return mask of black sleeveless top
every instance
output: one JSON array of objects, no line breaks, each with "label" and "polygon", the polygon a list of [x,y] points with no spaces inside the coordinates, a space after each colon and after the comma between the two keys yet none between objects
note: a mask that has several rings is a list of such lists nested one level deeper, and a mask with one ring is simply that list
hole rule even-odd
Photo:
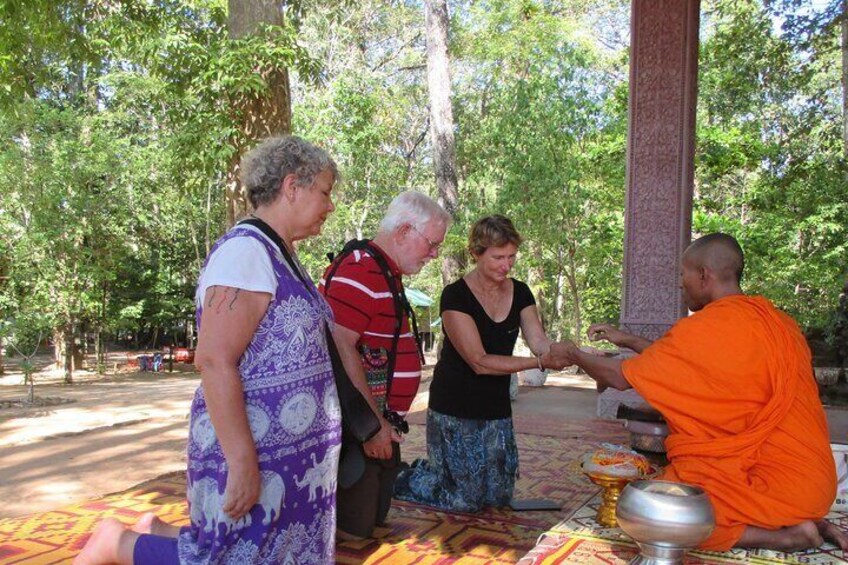
[{"label": "black sleeveless top", "polygon": [[[510,375],[477,375],[463,359],[445,331],[444,343],[440,358],[436,365],[429,393],[429,408],[437,412],[459,418],[482,420],[504,419],[511,416],[511,405],[509,395]],[[508,356],[512,354],[520,329],[520,313],[525,307],[536,304],[529,286],[512,278],[513,288],[512,306],[506,318],[501,322],[493,322],[462,278],[444,288],[441,298],[440,313],[450,310],[467,314],[474,320],[484,349],[487,353]]]}]

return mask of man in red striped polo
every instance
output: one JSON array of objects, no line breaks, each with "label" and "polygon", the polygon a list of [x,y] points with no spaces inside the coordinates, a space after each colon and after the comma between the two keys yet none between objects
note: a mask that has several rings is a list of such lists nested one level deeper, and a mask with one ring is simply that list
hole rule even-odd
[{"label": "man in red striped polo", "polygon": [[[353,383],[364,395],[381,421],[382,427],[375,437],[364,443],[365,470],[354,484],[346,485],[340,479],[337,494],[337,529],[341,538],[371,538],[374,527],[383,523],[389,510],[394,480],[399,470],[401,434],[397,429],[416,395],[421,377],[421,362],[419,344],[406,313],[401,313],[399,338],[395,341],[399,309],[390,285],[379,263],[366,248],[352,252],[343,258],[335,271],[328,269],[332,276],[327,288],[323,279],[319,288],[326,297],[335,314],[334,338],[344,365]],[[437,256],[451,218],[436,202],[421,193],[405,192],[396,197],[389,206],[378,233],[370,243],[370,248],[381,255],[397,290],[403,291],[402,276],[418,273],[425,264]],[[389,362],[394,349],[394,363]]]}]

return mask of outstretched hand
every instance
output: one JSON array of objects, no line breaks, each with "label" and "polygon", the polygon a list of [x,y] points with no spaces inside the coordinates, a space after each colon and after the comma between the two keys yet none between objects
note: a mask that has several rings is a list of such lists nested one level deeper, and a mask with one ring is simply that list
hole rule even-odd
[{"label": "outstretched hand", "polygon": [[587,329],[588,336],[591,341],[596,341],[603,340],[622,347],[626,339],[629,334],[610,324],[600,323],[602,324],[593,324]]}]

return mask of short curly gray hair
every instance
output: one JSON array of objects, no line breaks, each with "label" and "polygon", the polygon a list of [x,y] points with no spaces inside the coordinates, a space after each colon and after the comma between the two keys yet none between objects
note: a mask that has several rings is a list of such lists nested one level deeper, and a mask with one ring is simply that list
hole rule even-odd
[{"label": "short curly gray hair", "polygon": [[339,182],[339,175],[336,163],[326,151],[296,136],[285,135],[265,139],[262,143],[243,156],[240,165],[240,179],[247,192],[248,199],[254,208],[272,203],[277,197],[283,181],[288,174],[296,174],[298,186],[311,187],[316,175],[328,170],[333,174],[334,182]]}]

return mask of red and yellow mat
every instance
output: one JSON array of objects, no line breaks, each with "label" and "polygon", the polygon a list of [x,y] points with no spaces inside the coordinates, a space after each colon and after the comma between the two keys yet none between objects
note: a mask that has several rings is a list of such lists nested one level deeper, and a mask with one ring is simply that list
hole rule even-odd
[{"label": "red and yellow mat", "polygon": [[[516,498],[547,498],[562,504],[562,511],[516,512],[508,510],[490,510],[476,515],[447,513],[409,503],[397,502],[393,504],[386,527],[378,529],[375,539],[358,542],[340,542],[337,547],[338,563],[444,564],[449,563],[514,563],[534,547],[539,536],[583,506],[598,492],[597,487],[585,480],[579,470],[579,459],[599,441],[624,441],[627,437],[620,424],[607,422],[546,421],[516,420],[516,428],[520,454],[520,477],[516,486]],[[0,565],[69,563],[83,547],[95,525],[104,517],[111,516],[131,525],[145,512],[153,512],[168,523],[184,526],[188,521],[185,499],[185,478],[183,472],[163,476],[125,491],[49,512],[17,518],[0,520]],[[413,425],[403,448],[404,458],[409,461],[426,453],[423,425]]]},{"label": "red and yellow mat", "polygon": [[154,512],[166,522],[177,524],[188,523],[185,501],[185,473],[173,473],[155,479],[122,492],[48,512],[16,518],[0,520],[0,565],[22,564],[33,565],[69,563],[83,547],[93,529],[102,518],[113,517],[131,525],[145,512]]},{"label": "red and yellow mat", "polygon": [[[594,520],[601,500],[598,494],[585,503],[570,516],[550,529],[533,549],[519,561],[519,565],[563,565],[567,564],[594,565],[626,565],[639,553],[636,544],[619,529],[602,527]],[[761,565],[792,564],[831,565],[848,564],[848,558],[833,545],[828,544],[813,550],[788,554],[774,551],[734,549],[723,553],[694,551],[687,554],[686,565],[710,565],[743,564]],[[848,513],[830,513],[828,519],[843,529],[848,528]]]}]

